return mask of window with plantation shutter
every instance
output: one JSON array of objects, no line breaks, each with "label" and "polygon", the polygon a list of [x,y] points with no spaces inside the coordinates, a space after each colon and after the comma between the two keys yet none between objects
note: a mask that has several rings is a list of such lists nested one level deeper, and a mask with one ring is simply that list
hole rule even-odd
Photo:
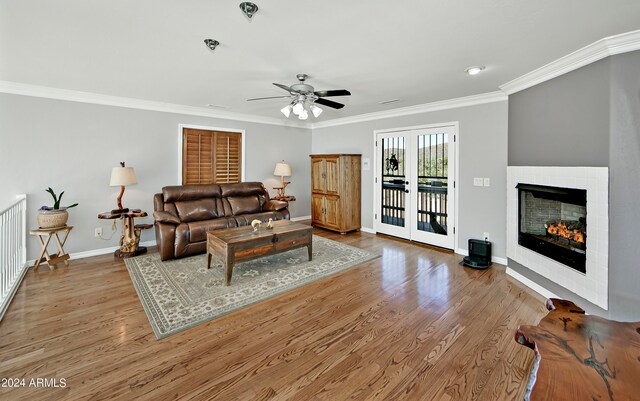
[{"label": "window with plantation shutter", "polygon": [[241,164],[242,134],[235,132],[214,131],[184,128],[183,133],[182,184],[191,184],[232,183],[241,182]]}]

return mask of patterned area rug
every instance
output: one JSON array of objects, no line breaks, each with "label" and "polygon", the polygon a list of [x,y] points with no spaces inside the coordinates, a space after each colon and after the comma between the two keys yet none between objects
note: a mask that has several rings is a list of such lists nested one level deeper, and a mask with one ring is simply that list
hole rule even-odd
[{"label": "patterned area rug", "polygon": [[306,247],[234,265],[230,287],[225,285],[224,271],[221,263],[213,258],[211,269],[207,269],[206,254],[175,260],[162,262],[157,253],[126,259],[125,263],[155,334],[160,339],[252,304],[362,263],[379,256],[369,252],[320,237],[313,236],[313,260],[309,261]]}]

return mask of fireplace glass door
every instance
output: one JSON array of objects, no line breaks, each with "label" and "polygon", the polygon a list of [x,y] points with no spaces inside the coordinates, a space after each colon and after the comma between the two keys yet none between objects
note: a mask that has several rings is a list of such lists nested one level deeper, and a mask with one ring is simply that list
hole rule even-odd
[{"label": "fireplace glass door", "polygon": [[586,273],[586,256],[587,236],[586,213],[586,190],[526,184],[521,183],[517,185],[519,193],[519,232],[518,243],[527,248],[557,261],[582,273]]}]

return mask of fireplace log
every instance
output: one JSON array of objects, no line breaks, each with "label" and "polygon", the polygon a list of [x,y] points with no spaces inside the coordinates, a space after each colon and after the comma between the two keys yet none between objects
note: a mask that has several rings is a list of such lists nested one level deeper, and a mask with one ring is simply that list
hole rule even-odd
[{"label": "fireplace log", "polygon": [[536,355],[536,362],[532,370],[525,400],[552,400],[556,401],[569,400],[637,400],[640,393],[640,322],[631,323],[619,322],[588,315],[571,301],[551,299],[547,302],[548,315],[541,320],[538,326],[521,326],[516,330],[515,339],[518,343],[532,349]]}]

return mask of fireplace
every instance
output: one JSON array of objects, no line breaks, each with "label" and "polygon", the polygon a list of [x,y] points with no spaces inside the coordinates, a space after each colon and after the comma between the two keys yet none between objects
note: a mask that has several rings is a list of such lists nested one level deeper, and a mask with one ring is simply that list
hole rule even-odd
[{"label": "fireplace", "polygon": [[[508,166],[507,171],[507,240],[508,274],[548,297],[560,295],[544,285],[547,280],[567,290],[604,309],[608,309],[609,239],[609,172],[607,167],[522,166]],[[528,214],[527,208],[537,211],[537,219]]]},{"label": "fireplace", "polygon": [[564,188],[559,187],[518,183],[517,187],[518,191],[518,244],[522,246],[552,259],[582,273],[586,273],[587,219],[587,191],[582,189]]}]

